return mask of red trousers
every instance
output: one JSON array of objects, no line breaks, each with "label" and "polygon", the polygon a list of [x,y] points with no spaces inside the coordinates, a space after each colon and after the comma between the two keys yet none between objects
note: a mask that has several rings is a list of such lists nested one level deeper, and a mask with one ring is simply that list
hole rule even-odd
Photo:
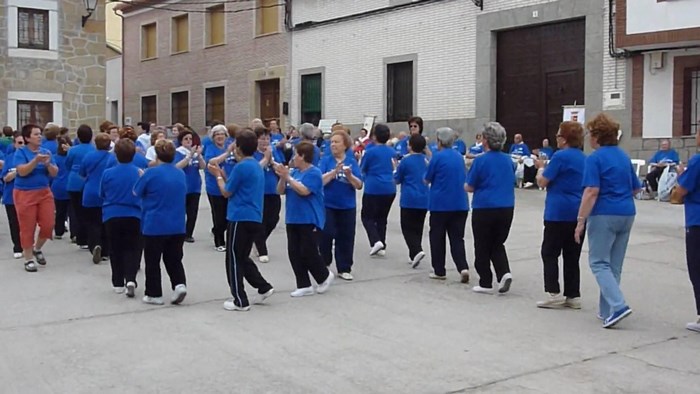
[{"label": "red trousers", "polygon": [[13,194],[20,230],[20,239],[21,245],[24,250],[30,250],[34,247],[36,230],[37,224],[39,227],[39,239],[51,239],[54,226],[55,203],[51,189],[47,188],[36,190],[22,190],[14,189]]}]

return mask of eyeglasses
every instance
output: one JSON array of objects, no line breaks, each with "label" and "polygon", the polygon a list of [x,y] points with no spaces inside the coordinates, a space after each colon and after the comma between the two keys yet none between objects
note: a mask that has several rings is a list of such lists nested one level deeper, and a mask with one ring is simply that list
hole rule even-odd
[{"label": "eyeglasses", "polygon": [[216,132],[218,133],[214,133],[213,136],[215,137],[221,135],[225,136],[227,134],[224,132]]},{"label": "eyeglasses", "polygon": [[192,140],[192,137],[190,136],[185,136],[187,137],[183,137],[182,140]]}]

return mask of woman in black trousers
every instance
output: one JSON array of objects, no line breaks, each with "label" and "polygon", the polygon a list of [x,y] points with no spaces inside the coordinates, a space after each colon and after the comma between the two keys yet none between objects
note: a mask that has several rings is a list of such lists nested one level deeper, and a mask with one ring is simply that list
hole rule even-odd
[{"label": "woman in black trousers", "polygon": [[12,243],[13,243],[13,256],[16,260],[22,258],[23,247],[21,247],[18,216],[15,207],[13,197],[14,181],[17,174],[13,159],[14,151],[23,147],[25,142],[20,131],[14,132],[14,146],[13,151],[6,156],[2,172],[2,178],[5,184],[3,191],[2,200],[6,210]]},{"label": "woman in black trousers", "polygon": [[270,131],[263,127],[256,127],[255,132],[258,139],[258,146],[253,156],[264,170],[265,180],[262,225],[263,229],[259,232],[255,240],[254,244],[259,256],[259,262],[264,263],[269,263],[269,254],[267,246],[267,240],[279,222],[281,207],[281,200],[280,196],[277,192],[277,187],[278,177],[274,170],[274,163],[283,163],[285,159],[282,152],[276,147],[271,144],[271,140]]},{"label": "woman in black trousers", "polygon": [[509,291],[512,281],[508,259],[504,244],[508,237],[513,217],[515,197],[514,193],[515,169],[511,157],[501,151],[506,139],[506,131],[498,122],[489,122],[482,133],[484,154],[475,158],[467,178],[467,191],[473,192],[472,209],[472,226],[475,249],[475,267],[479,277],[479,285],[473,288],[473,292],[489,294],[493,292],[493,278],[490,264],[493,263],[499,293],[505,293]]},{"label": "woman in black trousers", "polygon": [[188,130],[184,130],[176,136],[180,145],[177,149],[175,159],[177,167],[182,169],[186,176],[187,189],[185,210],[186,212],[186,235],[185,242],[194,243],[193,233],[197,221],[202,184],[200,170],[205,169],[205,161],[202,155],[202,147],[194,144],[194,133]]}]

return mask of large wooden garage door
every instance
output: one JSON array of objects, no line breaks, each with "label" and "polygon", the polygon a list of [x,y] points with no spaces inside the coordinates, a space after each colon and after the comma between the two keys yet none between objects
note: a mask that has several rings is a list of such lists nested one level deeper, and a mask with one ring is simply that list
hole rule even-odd
[{"label": "large wooden garage door", "polygon": [[497,120],[507,129],[510,143],[514,133],[521,133],[531,149],[540,147],[542,139],[549,138],[553,146],[555,136],[563,115],[562,105],[584,104],[585,56],[585,20],[575,20],[561,23],[551,24],[500,32],[498,34],[497,61]]}]

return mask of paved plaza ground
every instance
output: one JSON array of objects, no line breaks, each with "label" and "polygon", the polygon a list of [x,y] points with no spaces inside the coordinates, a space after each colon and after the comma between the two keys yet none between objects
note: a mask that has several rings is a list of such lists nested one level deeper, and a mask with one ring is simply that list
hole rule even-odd
[{"label": "paved plaza ground", "polygon": [[[514,224],[507,244],[514,280],[511,292],[504,296],[476,295],[469,289],[477,282],[474,270],[471,285],[462,285],[450,259],[447,282],[429,280],[430,258],[414,271],[406,264],[407,252],[400,233],[398,203],[391,211],[387,258],[369,258],[365,233],[358,221],[353,282],[337,281],[327,294],[295,299],[288,297],[295,284],[287,258],[284,226],[280,224],[270,240],[271,263],[261,265],[261,271],[275,287],[277,293],[265,304],[245,313],[224,311],[221,303],[228,297],[222,253],[215,252],[208,233],[211,221],[208,205],[202,200],[195,244],[185,244],[185,259],[189,293],[183,305],[158,307],[141,304],[142,286],[134,300],[112,293],[109,263],[92,264],[89,254],[64,240],[51,242],[44,248],[49,264],[32,275],[24,271],[20,260],[12,260],[6,217],[0,219],[0,393],[423,393],[515,392],[580,393],[698,392],[700,388],[700,335],[684,330],[685,323],[696,318],[686,267],[682,207],[651,201],[637,201],[638,213],[625,263],[622,288],[634,313],[615,329],[605,330],[596,318],[598,289],[587,265],[586,247],[582,256],[582,311],[536,309],[535,302],[543,297],[540,250],[544,193],[534,190],[518,191]],[[473,261],[473,244],[470,227],[466,239],[470,266]],[[423,246],[428,249],[427,226]]]}]

